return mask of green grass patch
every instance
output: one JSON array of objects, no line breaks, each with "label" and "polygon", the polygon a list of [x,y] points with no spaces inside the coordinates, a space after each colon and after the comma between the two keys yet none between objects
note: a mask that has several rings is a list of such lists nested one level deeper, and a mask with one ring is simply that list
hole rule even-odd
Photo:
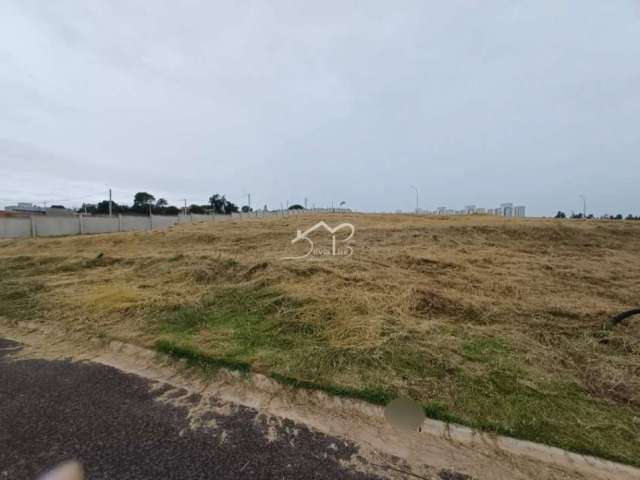
[{"label": "green grass patch", "polygon": [[542,376],[505,338],[474,336],[445,325],[443,333],[459,339],[459,348],[447,357],[418,331],[398,332],[391,322],[381,329],[381,343],[370,347],[336,347],[330,340],[333,326],[341,327],[340,320],[328,306],[322,306],[313,325],[301,320],[306,309],[315,306],[289,297],[274,289],[252,285],[231,288],[214,289],[196,305],[179,307],[162,313],[154,328],[158,339],[156,349],[194,365],[206,368],[227,368],[244,372],[251,369],[268,374],[277,382],[291,387],[322,391],[332,395],[358,399],[382,406],[398,396],[408,396],[420,402],[428,417],[527,440],[534,441],[630,464],[640,465],[640,426],[633,418],[640,416],[637,408],[608,403],[592,397],[571,378],[549,378]]},{"label": "green grass patch", "polygon": [[369,388],[359,389],[342,386],[312,382],[298,379],[276,373],[271,373],[270,377],[281,384],[297,388],[322,391],[331,395],[342,397],[358,399],[363,400],[376,405],[385,405],[398,396],[387,390],[375,387]]},{"label": "green grass patch", "polygon": [[511,352],[511,348],[505,340],[498,338],[485,338],[475,337],[463,342],[462,355],[467,360],[478,362],[487,362],[494,361],[498,357],[502,356]]},{"label": "green grass patch", "polygon": [[180,346],[171,341],[163,340],[159,340],[153,345],[157,351],[168,355],[174,358],[186,360],[189,366],[196,366],[208,369],[226,368],[232,370],[247,373],[250,369],[250,364],[243,362],[232,361],[220,358],[216,358],[201,352],[189,346]]},{"label": "green grass patch", "polygon": [[246,287],[242,288],[215,289],[196,306],[181,306],[171,311],[162,313],[160,321],[155,330],[161,340],[170,341],[177,345],[195,345],[201,351],[211,352],[216,358],[223,358],[231,362],[250,363],[272,367],[294,355],[302,356],[306,350],[318,342],[317,329],[296,319],[296,310],[302,306],[301,302],[264,287]]},{"label": "green grass patch", "polygon": [[34,280],[13,281],[6,279],[0,280],[0,315],[12,320],[28,320],[32,318],[40,303],[39,296],[44,290],[44,284]]},{"label": "green grass patch", "polygon": [[449,423],[455,423],[461,425],[470,425],[470,422],[461,417],[450,412],[448,406],[441,402],[437,401],[434,401],[422,406],[426,416],[431,419],[438,420]]}]

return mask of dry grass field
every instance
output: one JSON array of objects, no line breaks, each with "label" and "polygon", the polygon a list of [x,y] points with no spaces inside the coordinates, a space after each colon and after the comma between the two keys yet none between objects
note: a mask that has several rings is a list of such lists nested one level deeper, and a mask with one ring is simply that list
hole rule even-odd
[{"label": "dry grass field", "polygon": [[[634,464],[640,466],[640,318],[631,318],[611,330],[604,327],[610,316],[640,305],[640,223],[502,219],[489,217],[421,218],[408,215],[350,215],[306,216],[177,226],[161,231],[60,238],[0,241],[0,326],[27,319],[96,337],[115,338],[161,350],[208,368],[226,367],[265,373],[282,382],[383,403],[398,395],[407,395],[422,402],[429,416]],[[356,225],[352,256],[281,260],[294,252],[290,243],[297,229],[304,230],[322,218],[332,225],[347,221]]]}]

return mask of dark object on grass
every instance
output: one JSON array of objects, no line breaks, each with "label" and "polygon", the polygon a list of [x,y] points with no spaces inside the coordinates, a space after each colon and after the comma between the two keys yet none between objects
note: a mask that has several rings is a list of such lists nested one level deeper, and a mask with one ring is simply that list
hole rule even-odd
[{"label": "dark object on grass", "polygon": [[620,323],[627,318],[634,315],[640,314],[640,308],[636,308],[636,309],[629,310],[621,313],[610,319],[609,322],[607,326],[610,328],[615,326]]}]

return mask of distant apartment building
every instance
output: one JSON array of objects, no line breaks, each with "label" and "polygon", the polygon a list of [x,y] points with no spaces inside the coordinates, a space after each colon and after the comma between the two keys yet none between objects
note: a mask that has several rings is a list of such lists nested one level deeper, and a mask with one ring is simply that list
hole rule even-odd
[{"label": "distant apartment building", "polygon": [[466,205],[463,209],[459,210],[451,209],[445,206],[441,206],[432,211],[426,210],[421,210],[421,213],[429,215],[461,215],[484,214],[508,217],[525,217],[525,206],[521,205],[514,207],[514,203],[502,203],[498,208],[486,208],[476,207],[476,205]]},{"label": "distant apartment building", "polygon": [[513,215],[513,204],[511,203],[504,203],[500,205],[501,212],[502,210],[502,215],[506,217],[512,217]]}]

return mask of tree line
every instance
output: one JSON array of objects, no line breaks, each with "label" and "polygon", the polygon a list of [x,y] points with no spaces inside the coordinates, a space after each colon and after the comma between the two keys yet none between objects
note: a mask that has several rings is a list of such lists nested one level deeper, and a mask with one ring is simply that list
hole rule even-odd
[{"label": "tree line", "polygon": [[567,218],[576,219],[584,219],[582,218],[591,219],[597,219],[595,218],[606,220],[640,220],[640,216],[636,216],[629,214],[625,217],[621,214],[605,214],[599,217],[595,217],[593,214],[589,214],[585,217],[582,213],[576,213],[572,212],[569,216],[562,211],[558,211],[554,218],[563,219]]},{"label": "tree line", "polygon": [[[167,200],[163,198],[158,198],[147,192],[138,192],[134,196],[132,205],[121,204],[111,201],[111,210],[113,214],[172,215],[176,215],[184,211],[184,207],[180,208],[169,204]],[[239,212],[240,208],[232,202],[226,199],[225,195],[215,194],[209,198],[209,203],[203,205],[191,204],[186,209],[186,213],[201,214],[229,214]],[[77,212],[81,213],[109,215],[109,200],[104,200],[94,204],[83,204],[81,208],[77,209]],[[247,206],[243,206],[241,210],[246,211],[252,210]]]}]

